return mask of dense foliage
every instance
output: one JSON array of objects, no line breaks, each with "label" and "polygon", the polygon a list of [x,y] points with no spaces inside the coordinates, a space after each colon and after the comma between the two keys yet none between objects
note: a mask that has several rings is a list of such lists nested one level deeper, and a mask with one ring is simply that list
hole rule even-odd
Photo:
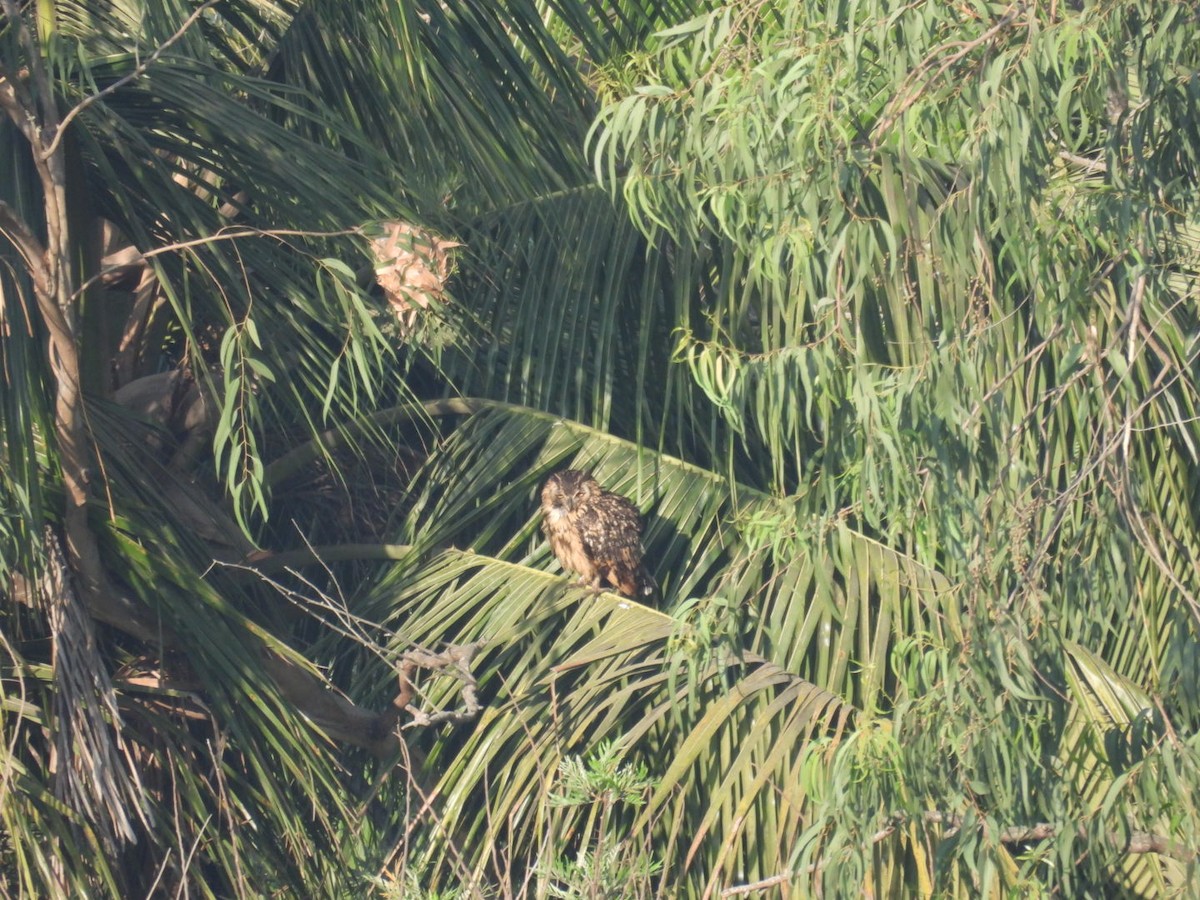
[{"label": "dense foliage", "polygon": [[[1200,829],[1200,542],[1197,279],[1200,269],[1200,5],[1189,3],[635,2],[5,0],[0,5],[0,596],[4,596],[0,870],[6,892],[32,896],[331,895],[373,888],[391,896],[684,896],[793,889],[797,895],[1158,896],[1194,892]],[[550,471],[581,466],[645,511],[647,560],[663,590],[657,608],[577,588],[561,575],[538,530],[537,489]],[[479,646],[470,664],[483,708],[469,721],[434,726],[390,710],[405,652]],[[462,706],[461,682],[427,674],[413,702],[423,710]]]}]

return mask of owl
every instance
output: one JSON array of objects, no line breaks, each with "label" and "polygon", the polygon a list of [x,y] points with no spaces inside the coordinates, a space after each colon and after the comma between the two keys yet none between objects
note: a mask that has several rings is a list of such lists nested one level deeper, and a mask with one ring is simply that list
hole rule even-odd
[{"label": "owl", "polygon": [[643,549],[640,540],[642,522],[636,507],[627,499],[604,489],[588,474],[575,470],[565,470],[554,474],[548,479],[541,492],[543,526],[552,550],[562,567],[581,576],[581,583],[598,590],[611,587],[629,598],[653,595],[656,585],[642,564]]}]

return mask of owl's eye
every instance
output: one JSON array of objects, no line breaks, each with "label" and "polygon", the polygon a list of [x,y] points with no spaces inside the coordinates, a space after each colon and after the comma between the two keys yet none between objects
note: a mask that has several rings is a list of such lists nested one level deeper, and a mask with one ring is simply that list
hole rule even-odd
[{"label": "owl's eye", "polygon": [[585,496],[585,492],[582,488],[575,491],[573,496],[577,499],[581,498]]}]

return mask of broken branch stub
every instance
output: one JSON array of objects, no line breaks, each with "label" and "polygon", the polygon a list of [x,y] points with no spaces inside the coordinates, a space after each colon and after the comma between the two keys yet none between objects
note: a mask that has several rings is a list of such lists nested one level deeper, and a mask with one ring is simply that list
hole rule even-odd
[{"label": "broken branch stub", "polygon": [[[451,645],[439,653],[421,649],[407,651],[401,658],[397,666],[400,691],[392,703],[398,713],[402,711],[409,714],[411,720],[403,728],[436,726],[445,723],[459,724],[470,720],[477,716],[481,708],[478,701],[477,682],[471,668],[473,657],[487,642],[479,641],[464,645]],[[416,692],[411,678],[418,669],[440,670],[462,682],[462,708],[458,710],[445,710],[426,712],[412,702]]]}]

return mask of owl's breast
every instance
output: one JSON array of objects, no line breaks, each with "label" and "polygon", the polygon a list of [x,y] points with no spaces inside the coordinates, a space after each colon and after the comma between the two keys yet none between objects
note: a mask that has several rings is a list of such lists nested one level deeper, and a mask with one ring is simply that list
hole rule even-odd
[{"label": "owl's breast", "polygon": [[587,580],[594,578],[595,568],[585,549],[576,518],[562,510],[551,509],[546,512],[543,527],[548,538],[552,551],[564,569],[580,574]]}]

